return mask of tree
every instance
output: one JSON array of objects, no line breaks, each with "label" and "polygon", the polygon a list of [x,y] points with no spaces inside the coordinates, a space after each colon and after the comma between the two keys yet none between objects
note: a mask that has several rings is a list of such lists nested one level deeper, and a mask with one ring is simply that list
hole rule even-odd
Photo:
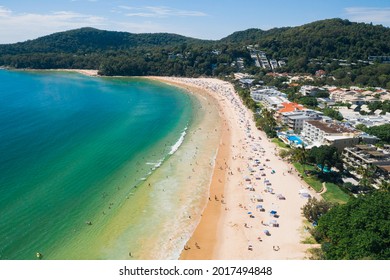
[{"label": "tree", "polygon": [[390,124],[385,124],[383,125],[370,127],[365,130],[365,132],[378,137],[383,141],[387,143],[390,143]]},{"label": "tree", "polygon": [[297,162],[298,162],[303,166],[303,170],[305,174],[305,165],[307,162],[307,157],[308,153],[305,149],[303,145],[302,147],[298,148],[294,148],[292,149],[292,153],[291,157],[292,161]]},{"label": "tree", "polygon": [[372,185],[374,182],[374,175],[376,170],[377,169],[373,166],[370,165],[366,167],[362,166],[359,166],[356,171],[358,174],[362,176],[362,177],[359,182],[359,184],[362,188],[363,191],[370,191],[368,190],[372,189]]},{"label": "tree", "polygon": [[326,109],[325,107],[323,111],[324,115],[337,120],[339,121],[343,120],[343,118],[342,114],[338,111],[328,107]]},{"label": "tree", "polygon": [[279,153],[279,156],[283,159],[290,158],[292,154],[292,150],[288,149],[281,149]]},{"label": "tree", "polygon": [[354,127],[357,129],[365,132],[367,128],[368,127],[363,124],[358,124]]},{"label": "tree", "polygon": [[311,161],[319,166],[321,170],[321,173],[323,173],[326,166],[329,170],[333,167],[337,167],[336,166],[341,168],[342,161],[340,157],[340,155],[336,148],[332,146],[323,145],[319,147],[313,147],[310,151],[308,156]]},{"label": "tree", "polygon": [[379,186],[380,190],[386,192],[390,192],[390,182],[385,180],[381,180],[381,182]]},{"label": "tree", "polygon": [[302,207],[303,214],[307,220],[313,223],[314,222],[318,223],[317,222],[321,216],[328,212],[334,205],[331,203],[327,201],[323,200],[318,200],[315,198],[309,198],[308,202]]},{"label": "tree", "polygon": [[317,241],[320,242],[325,259],[341,260],[342,259],[361,259],[384,260],[390,259],[390,208],[387,206],[390,205],[390,192],[376,192],[369,195],[361,196],[356,199],[351,200],[343,205],[337,205],[331,209],[318,220],[318,224],[313,233]]},{"label": "tree", "polygon": [[275,128],[276,128],[276,122],[274,118],[274,111],[269,110],[267,109],[263,109],[260,116],[256,116],[256,125],[258,128],[263,130],[269,138],[272,138],[277,136]]},{"label": "tree", "polygon": [[298,99],[298,103],[300,103],[300,104],[312,107],[314,107],[318,106],[318,102],[316,98],[315,97],[307,96],[303,96]]}]

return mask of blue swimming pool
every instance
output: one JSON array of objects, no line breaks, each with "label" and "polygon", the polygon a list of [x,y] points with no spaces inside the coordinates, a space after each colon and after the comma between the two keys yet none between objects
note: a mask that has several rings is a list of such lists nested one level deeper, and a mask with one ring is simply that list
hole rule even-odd
[{"label": "blue swimming pool", "polygon": [[292,142],[293,142],[298,145],[302,145],[303,143],[303,141],[298,137],[294,135],[289,135],[291,136],[287,136],[287,139]]}]

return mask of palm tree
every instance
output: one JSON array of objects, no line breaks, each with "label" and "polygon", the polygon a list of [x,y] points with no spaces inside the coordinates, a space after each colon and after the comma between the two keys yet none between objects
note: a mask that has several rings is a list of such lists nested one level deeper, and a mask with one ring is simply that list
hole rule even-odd
[{"label": "palm tree", "polygon": [[370,165],[366,166],[368,167],[360,166],[357,169],[357,173],[361,175],[362,177],[359,182],[359,186],[360,184],[364,189],[368,189],[372,187],[372,185],[374,182],[374,176],[376,168],[374,166]]},{"label": "palm tree", "polygon": [[306,171],[305,169],[305,165],[307,162],[307,152],[304,147],[303,145],[301,148],[293,148],[292,153],[292,154],[291,158],[293,162],[297,162],[301,164],[303,168],[304,173],[304,175]]}]

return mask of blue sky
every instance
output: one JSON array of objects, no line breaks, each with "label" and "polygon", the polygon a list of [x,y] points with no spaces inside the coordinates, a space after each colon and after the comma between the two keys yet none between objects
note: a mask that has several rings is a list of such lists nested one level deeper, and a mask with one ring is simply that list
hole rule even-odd
[{"label": "blue sky", "polygon": [[36,38],[56,32],[88,26],[106,30],[126,31],[136,33],[166,32],[204,39],[220,39],[234,32],[252,28],[258,28],[266,30],[275,27],[296,26],[318,20],[332,18],[341,18],[359,22],[370,22],[390,27],[390,0],[384,0],[257,0],[129,0],[0,0],[0,43],[12,43]]}]

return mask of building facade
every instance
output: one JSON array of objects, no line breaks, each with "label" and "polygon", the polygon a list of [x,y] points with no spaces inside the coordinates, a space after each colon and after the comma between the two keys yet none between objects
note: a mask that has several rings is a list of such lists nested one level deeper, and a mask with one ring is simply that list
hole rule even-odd
[{"label": "building facade", "polygon": [[359,132],[357,131],[334,122],[327,122],[316,120],[308,121],[304,121],[303,129],[301,134],[304,138],[305,142],[309,143],[309,146],[314,145],[312,146],[329,145],[334,146],[340,151],[349,146],[356,145],[359,141]]},{"label": "building facade", "polygon": [[344,168],[348,170],[356,177],[360,179],[363,177],[359,173],[359,169],[366,169],[370,168],[374,171],[373,177],[375,182],[373,186],[378,189],[382,181],[390,181],[389,171],[390,173],[390,146],[388,145],[381,149],[378,148],[373,145],[354,145],[356,146],[344,148],[343,155]]}]

